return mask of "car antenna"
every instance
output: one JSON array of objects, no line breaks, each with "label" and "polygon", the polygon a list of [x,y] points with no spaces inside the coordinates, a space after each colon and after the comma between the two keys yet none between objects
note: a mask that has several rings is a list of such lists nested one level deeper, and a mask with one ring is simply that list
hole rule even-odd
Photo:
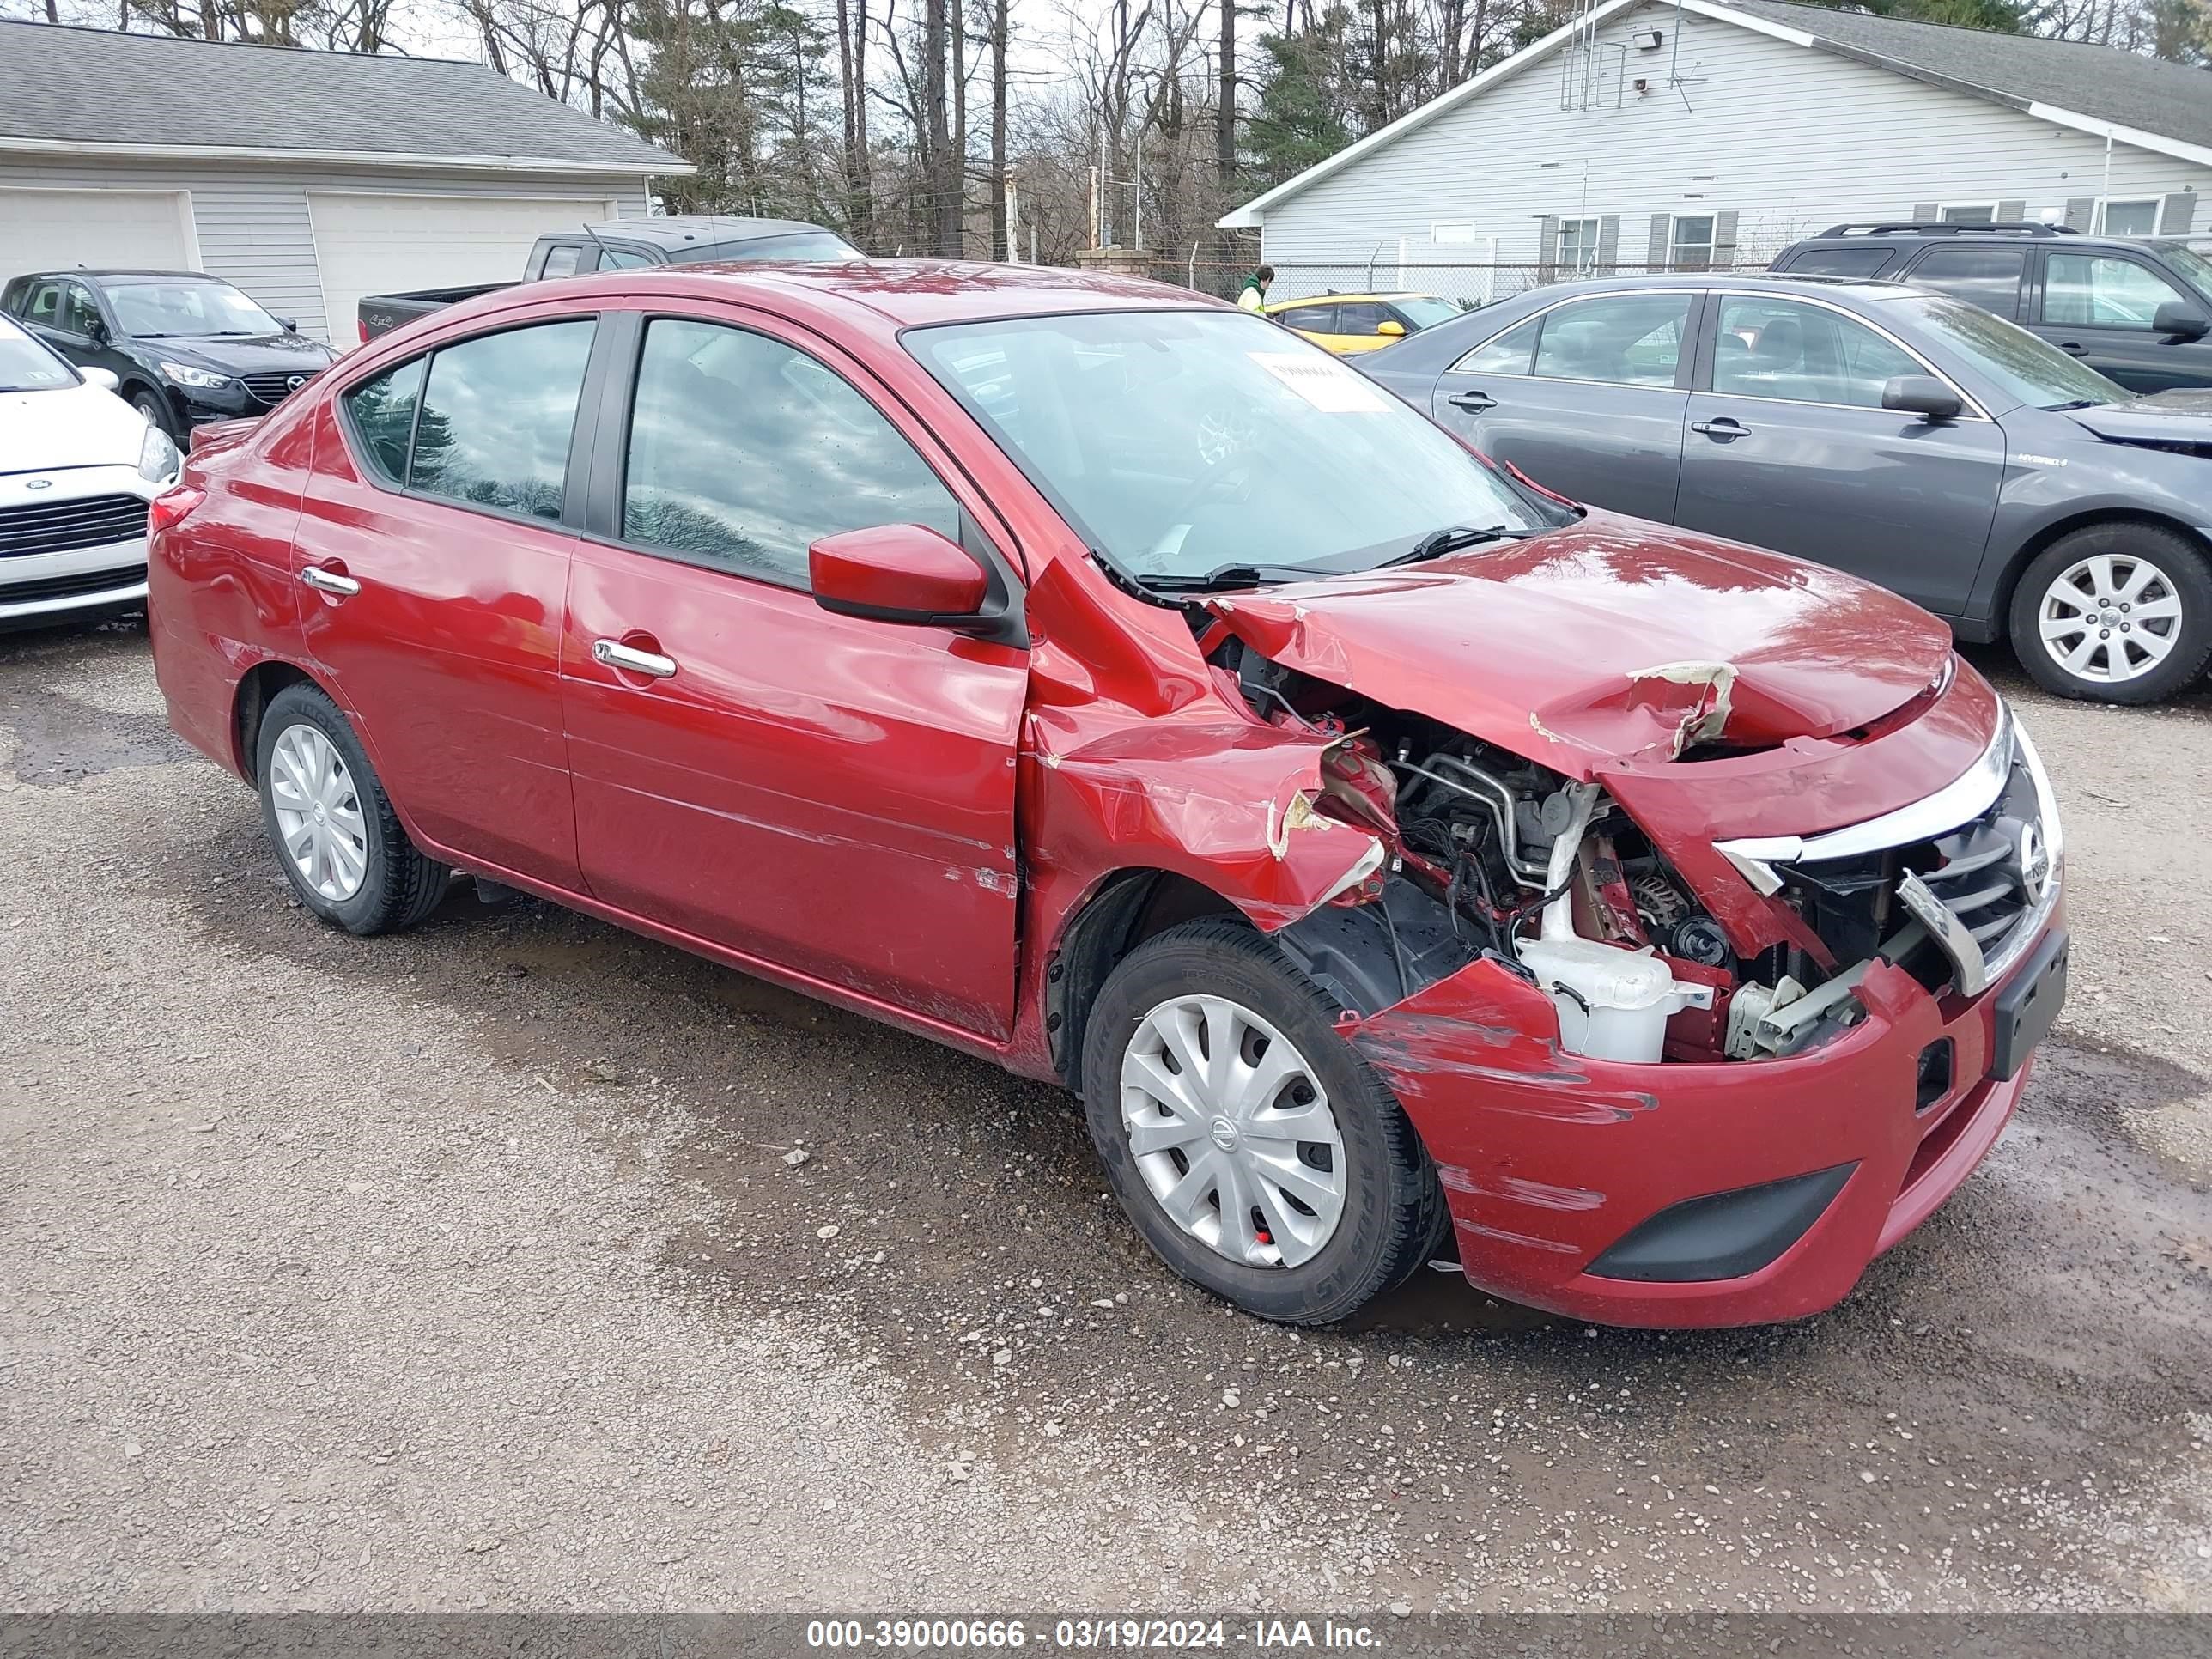
[{"label": "car antenna", "polygon": [[592,241],[601,255],[611,255],[612,250],[599,238],[593,227],[587,222],[580,225],[585,233]]}]

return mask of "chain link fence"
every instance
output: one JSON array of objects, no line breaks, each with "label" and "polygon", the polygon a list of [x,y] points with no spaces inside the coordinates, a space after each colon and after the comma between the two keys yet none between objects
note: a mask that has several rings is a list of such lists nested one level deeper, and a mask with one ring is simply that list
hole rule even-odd
[{"label": "chain link fence", "polygon": [[[1412,293],[1431,295],[1472,308],[1485,306],[1550,283],[1595,276],[1633,276],[1673,271],[1719,272],[1765,270],[1765,261],[1681,265],[1615,263],[1601,265],[1522,264],[1406,263],[1388,258],[1370,262],[1299,264],[1272,261],[1275,276],[1267,291],[1268,302],[1322,298],[1337,294]],[[1148,264],[1143,272],[1155,279],[1233,301],[1256,264],[1190,260]]]}]

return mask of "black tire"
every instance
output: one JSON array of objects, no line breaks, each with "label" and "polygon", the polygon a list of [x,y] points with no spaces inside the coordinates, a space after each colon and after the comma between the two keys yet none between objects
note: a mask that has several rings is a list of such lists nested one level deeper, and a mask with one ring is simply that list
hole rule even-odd
[{"label": "black tire", "polygon": [[[356,935],[373,935],[409,928],[429,916],[444,897],[450,882],[450,869],[425,857],[409,840],[368,757],[344,716],[325,694],[312,686],[295,684],[272,697],[263,716],[257,744],[256,778],[267,834],[280,866],[303,904],[329,922]],[[284,732],[301,724],[314,727],[335,747],[351,779],[367,845],[360,886],[346,898],[334,899],[311,884],[285,848],[272,787],[272,757]]]},{"label": "black tire", "polygon": [[[2194,684],[2212,661],[2212,574],[2201,545],[2180,532],[2127,520],[2087,526],[2056,540],[2021,572],[2009,609],[2008,629],[2014,653],[2026,672],[2043,687],[2062,696],[2129,706],[2160,702]],[[2133,678],[2117,681],[2071,671],[2052,654],[2040,634],[2041,611],[2046,593],[2063,574],[2084,558],[2101,554],[2148,565],[2181,607],[2166,659]],[[2117,622],[2107,635],[2108,650],[2124,647]]]},{"label": "black tire", "polygon": [[[1333,1029],[1338,1009],[1257,932],[1236,921],[1207,917],[1168,929],[1138,946],[1109,976],[1087,1018],[1081,1077],[1087,1124],[1114,1193],[1154,1251],[1182,1278],[1264,1319],[1295,1325],[1324,1325],[1342,1320],[1416,1271],[1431,1253],[1446,1222],[1442,1191],[1424,1146],[1387,1085]],[[1296,1267],[1254,1267],[1228,1259],[1170,1218],[1136,1167],[1121,1114],[1121,1079],[1123,1055],[1146,1013],[1178,994],[1195,992],[1231,999],[1266,1020],[1295,1047],[1326,1092],[1343,1142],[1346,1184],[1343,1213],[1334,1232],[1310,1260]]]},{"label": "black tire", "polygon": [[151,423],[173,441],[178,437],[174,416],[165,398],[155,390],[141,387],[129,394],[128,401]]}]

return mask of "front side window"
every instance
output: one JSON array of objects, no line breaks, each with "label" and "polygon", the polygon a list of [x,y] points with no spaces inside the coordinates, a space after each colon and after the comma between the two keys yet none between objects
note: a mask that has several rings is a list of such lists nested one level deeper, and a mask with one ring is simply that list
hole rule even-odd
[{"label": "front side window", "polygon": [[902,342],[1047,496],[1087,544],[1135,579],[1198,579],[1243,563],[1265,567],[1258,580],[1277,580],[1283,567],[1322,574],[1370,568],[1447,526],[1527,532],[1552,523],[1540,507],[1422,416],[1329,354],[1248,313],[1179,308],[1054,315],[908,329]]},{"label": "front side window", "polygon": [[1370,336],[1376,334],[1389,313],[1382,304],[1370,302],[1352,302],[1339,305],[1336,333],[1352,336]]},{"label": "front side window", "polygon": [[572,433],[594,330],[592,319],[574,319],[512,329],[441,348],[432,356],[415,428],[408,484],[411,489],[471,505],[545,519],[559,519]]},{"label": "front side window", "polygon": [[241,292],[223,283],[203,280],[170,280],[106,279],[102,285],[121,332],[139,338],[226,336],[267,336],[282,331],[272,316]]},{"label": "front side window", "polygon": [[918,523],[957,540],[961,531],[958,504],[906,439],[848,381],[808,355],[771,337],[729,326],[659,318],[649,323],[639,368],[625,471],[622,529],[625,541],[800,586],[807,582],[811,543],[841,532],[898,523]]},{"label": "front side window", "polygon": [[1590,272],[1596,268],[1601,226],[1597,217],[1562,218],[1558,228],[1558,264],[1562,270],[1579,274]]},{"label": "front side window", "polygon": [[2116,257],[2052,252],[2047,256],[2044,314],[2046,323],[2056,325],[2149,330],[2159,306],[2176,301],[2187,302],[2185,295],[2166,278],[2134,260]]},{"label": "front side window", "polygon": [[1336,333],[1337,307],[1332,306],[1308,306],[1297,307],[1274,314],[1273,319],[1290,328],[1308,332],[1322,333]]},{"label": "front side window", "polygon": [[1938,249],[1924,256],[1908,273],[1906,281],[1961,298],[2008,319],[2018,317],[2020,285],[2027,256],[2016,249],[1960,247]]},{"label": "front side window", "polygon": [[1713,215],[1674,215],[1669,226],[1668,268],[1679,271],[1702,271],[1711,268],[1714,249],[1715,218]]},{"label": "front side window", "polygon": [[1818,404],[1879,409],[1889,379],[1929,372],[1917,360],[1865,325],[1840,313],[1801,301],[1729,295],[1722,298],[1711,387],[1716,393]]},{"label": "front side window", "polygon": [[373,471],[388,483],[403,486],[406,481],[408,453],[428,359],[418,357],[349,389],[343,394],[343,404]]},{"label": "front side window", "polygon": [[575,245],[557,245],[549,250],[541,275],[547,279],[574,275],[579,272],[583,250]]},{"label": "front side window", "polygon": [[617,248],[605,248],[600,253],[600,268],[606,270],[628,270],[648,268],[656,263],[647,256],[633,251]]},{"label": "front side window", "polygon": [[1674,386],[1695,295],[1682,293],[1611,295],[1565,304],[1545,314],[1533,373],[1539,377],[1664,387]]}]

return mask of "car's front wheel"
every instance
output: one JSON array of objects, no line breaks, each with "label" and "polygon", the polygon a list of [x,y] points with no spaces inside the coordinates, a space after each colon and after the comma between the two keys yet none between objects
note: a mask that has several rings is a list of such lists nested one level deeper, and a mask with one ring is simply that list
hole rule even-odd
[{"label": "car's front wheel", "polygon": [[325,920],[358,935],[375,934],[413,926],[436,908],[449,885],[449,869],[426,858],[408,838],[357,737],[337,706],[318,689],[297,684],[276,694],[264,712],[257,747],[257,774],[266,830],[283,869],[303,903]]},{"label": "car's front wheel", "polygon": [[1299,1325],[1340,1321],[1415,1270],[1437,1242],[1444,1214],[1435,1170],[1390,1091],[1334,1030],[1335,1009],[1257,933],[1237,922],[1210,918],[1172,928],[1140,945],[1107,979],[1087,1019],[1082,1084],[1089,1127],[1116,1195],[1152,1249],[1182,1276],[1261,1317]]},{"label": "car's front wheel", "polygon": [[159,393],[150,389],[140,388],[131,394],[129,400],[133,407],[152,425],[174,440],[177,436],[174,419],[165,401]]},{"label": "car's front wheel", "polygon": [[2212,659],[2212,575],[2201,549],[2180,532],[2139,522],[2088,525],[2055,541],[2024,570],[2015,590],[2008,621],[2012,647],[2026,671],[2042,685],[2061,696],[2123,704],[2160,702],[2195,683]]}]

